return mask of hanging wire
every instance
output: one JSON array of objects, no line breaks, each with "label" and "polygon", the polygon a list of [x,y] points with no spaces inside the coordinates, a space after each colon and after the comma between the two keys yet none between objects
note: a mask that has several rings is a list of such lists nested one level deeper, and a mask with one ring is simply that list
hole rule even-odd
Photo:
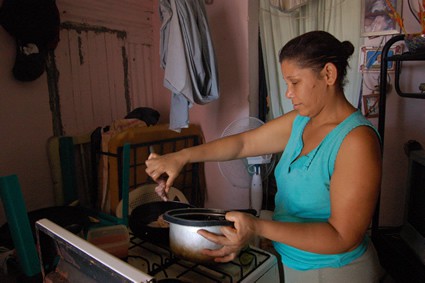
[{"label": "hanging wire", "polygon": [[409,0],[407,1],[409,9],[411,13],[415,18],[418,22],[418,23],[422,23],[421,22],[417,15],[416,14],[416,13],[413,9],[412,4],[411,6],[411,1]]}]

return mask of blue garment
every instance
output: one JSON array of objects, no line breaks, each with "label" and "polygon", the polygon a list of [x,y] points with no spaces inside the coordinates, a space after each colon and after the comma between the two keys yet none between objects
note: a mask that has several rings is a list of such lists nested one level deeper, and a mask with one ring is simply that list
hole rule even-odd
[{"label": "blue garment", "polygon": [[210,35],[204,1],[194,0],[159,0],[161,21],[160,38],[160,63],[165,72],[164,77],[164,86],[172,92],[170,110],[170,123],[169,128],[178,132],[183,128],[189,127],[189,109],[194,103],[203,105],[219,99],[218,71],[214,51],[212,39]]},{"label": "blue garment", "polygon": [[[357,110],[333,129],[322,141],[318,146],[306,155],[298,157],[303,147],[302,135],[310,118],[298,115],[294,120],[291,136],[280,160],[275,170],[275,174],[278,190],[275,199],[276,206],[273,219],[277,221],[288,222],[327,222],[330,215],[330,182],[334,169],[336,157],[343,140],[350,131],[359,126],[368,126],[374,129],[372,124]],[[363,254],[367,247],[368,241],[366,237],[363,242],[354,250],[346,253],[338,254],[318,254],[305,251],[278,242],[274,242],[275,249],[281,254],[283,263],[294,269],[305,270],[329,267],[339,267],[349,263]]]}]

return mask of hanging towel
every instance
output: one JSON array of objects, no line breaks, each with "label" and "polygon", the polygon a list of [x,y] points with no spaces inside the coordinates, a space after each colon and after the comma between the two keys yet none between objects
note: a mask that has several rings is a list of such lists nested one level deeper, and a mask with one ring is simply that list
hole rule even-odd
[{"label": "hanging towel", "polygon": [[189,124],[189,109],[194,103],[204,105],[219,98],[218,74],[216,65],[213,45],[208,26],[204,1],[194,0],[160,0],[160,16],[161,20],[160,41],[160,58],[161,66],[165,71],[164,84],[172,93],[171,98],[170,121],[169,125],[170,129],[178,132],[183,128],[187,128]]}]

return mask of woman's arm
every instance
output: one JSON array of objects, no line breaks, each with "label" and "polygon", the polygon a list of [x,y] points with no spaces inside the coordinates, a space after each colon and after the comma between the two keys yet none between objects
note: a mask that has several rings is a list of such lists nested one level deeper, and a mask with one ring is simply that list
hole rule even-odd
[{"label": "woman's arm", "polygon": [[186,148],[180,151],[164,155],[151,154],[146,162],[147,168],[145,172],[156,181],[164,174],[168,175],[165,186],[167,192],[185,164],[189,163],[213,161],[223,161],[258,155],[281,152],[285,147],[290,135],[293,120],[296,116],[296,112],[291,112],[283,116],[273,120],[256,129],[247,132],[218,139],[198,146]]}]

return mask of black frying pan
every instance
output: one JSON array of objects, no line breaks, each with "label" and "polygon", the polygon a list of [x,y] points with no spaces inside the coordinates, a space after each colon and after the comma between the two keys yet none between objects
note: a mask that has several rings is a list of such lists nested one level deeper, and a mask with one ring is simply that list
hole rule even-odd
[{"label": "black frying pan", "polygon": [[159,201],[155,202],[149,202],[141,205],[133,209],[129,218],[129,226],[134,235],[142,239],[147,240],[154,243],[169,246],[169,228],[153,227],[149,226],[152,222],[157,221],[158,217],[170,210],[184,208],[193,208],[193,206],[189,204],[180,202],[172,201]]}]

